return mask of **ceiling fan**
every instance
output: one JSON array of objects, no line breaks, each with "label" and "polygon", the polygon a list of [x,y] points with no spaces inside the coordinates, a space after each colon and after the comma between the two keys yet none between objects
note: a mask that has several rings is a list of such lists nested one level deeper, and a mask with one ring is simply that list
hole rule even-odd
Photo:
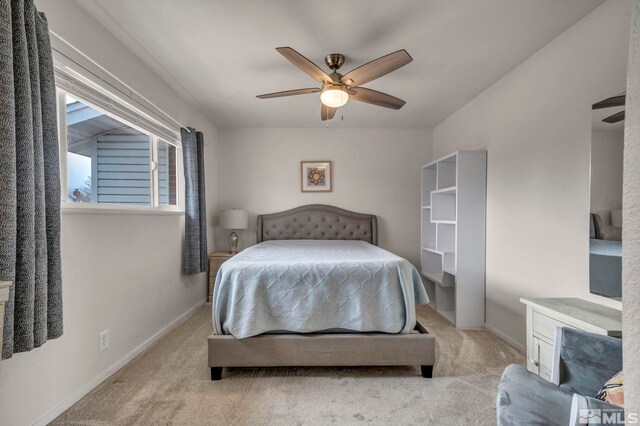
[{"label": "ceiling fan", "polygon": [[367,63],[343,75],[337,72],[345,62],[345,56],[338,53],[329,54],[325,58],[326,64],[332,71],[329,75],[314,63],[290,47],[280,47],[275,49],[287,59],[322,85],[318,87],[290,90],[260,95],[256,98],[266,99],[305,94],[320,93],[321,105],[321,119],[325,121],[333,118],[338,108],[346,104],[350,99],[392,109],[400,109],[406,102],[393,96],[360,86],[398,69],[411,62],[412,58],[406,50],[402,49]]},{"label": "ceiling fan", "polygon": [[[611,97],[610,97],[602,101],[593,104],[592,108],[593,110],[606,108],[624,106],[625,104],[626,96],[625,92]],[[619,112],[605,118],[601,121],[612,124],[619,122],[625,119],[625,109]]]}]

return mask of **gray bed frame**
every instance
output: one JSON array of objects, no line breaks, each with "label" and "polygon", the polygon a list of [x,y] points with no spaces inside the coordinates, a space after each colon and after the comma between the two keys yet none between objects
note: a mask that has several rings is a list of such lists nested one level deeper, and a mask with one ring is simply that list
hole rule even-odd
[{"label": "gray bed frame", "polygon": [[[331,334],[327,333],[301,334],[270,334],[241,339],[228,335],[212,334],[208,339],[208,364],[211,370],[211,380],[221,380],[223,367],[327,366],[383,366],[420,365],[422,377],[431,378],[435,361],[435,339],[418,320],[414,330],[408,334],[360,333]],[[347,240],[361,240],[378,245],[377,220],[375,215],[357,213],[331,206],[315,204],[303,206],[282,212],[257,216],[257,241],[300,239]]]}]

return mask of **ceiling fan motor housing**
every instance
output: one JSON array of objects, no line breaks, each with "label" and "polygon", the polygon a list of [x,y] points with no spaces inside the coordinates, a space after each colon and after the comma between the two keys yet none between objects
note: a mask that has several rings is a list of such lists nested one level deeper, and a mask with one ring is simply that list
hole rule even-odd
[{"label": "ceiling fan motor housing", "polygon": [[328,55],[325,57],[325,62],[328,67],[334,71],[338,70],[344,63],[345,59],[344,55],[337,53],[333,53]]}]

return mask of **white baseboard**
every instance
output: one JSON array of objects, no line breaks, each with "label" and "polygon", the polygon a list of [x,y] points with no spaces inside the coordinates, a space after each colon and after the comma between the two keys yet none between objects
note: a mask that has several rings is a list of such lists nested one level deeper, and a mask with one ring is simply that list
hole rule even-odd
[{"label": "white baseboard", "polygon": [[495,335],[502,340],[524,353],[526,353],[526,347],[520,343],[516,341],[502,332],[490,325],[485,323],[485,328],[490,332]]},{"label": "white baseboard", "polygon": [[174,329],[183,322],[196,310],[206,303],[206,300],[199,302],[166,326],[108,368],[97,375],[83,386],[73,393],[58,405],[33,424],[37,426],[46,425],[51,422],[57,417],[77,402],[83,397],[137,356],[143,352],[161,338]]}]

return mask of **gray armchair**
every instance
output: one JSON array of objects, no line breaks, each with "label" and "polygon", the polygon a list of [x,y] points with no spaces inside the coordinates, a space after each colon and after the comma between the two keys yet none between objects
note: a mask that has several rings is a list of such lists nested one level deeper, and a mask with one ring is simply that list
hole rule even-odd
[{"label": "gray armchair", "polygon": [[512,364],[505,369],[499,384],[496,402],[498,426],[525,425],[572,425],[585,424],[596,425],[601,424],[602,416],[622,418],[623,409],[594,398],[608,379],[622,370],[622,341],[615,338],[585,332],[569,328],[557,328],[554,349],[554,360],[551,383],[544,379],[528,371],[522,365]]}]

